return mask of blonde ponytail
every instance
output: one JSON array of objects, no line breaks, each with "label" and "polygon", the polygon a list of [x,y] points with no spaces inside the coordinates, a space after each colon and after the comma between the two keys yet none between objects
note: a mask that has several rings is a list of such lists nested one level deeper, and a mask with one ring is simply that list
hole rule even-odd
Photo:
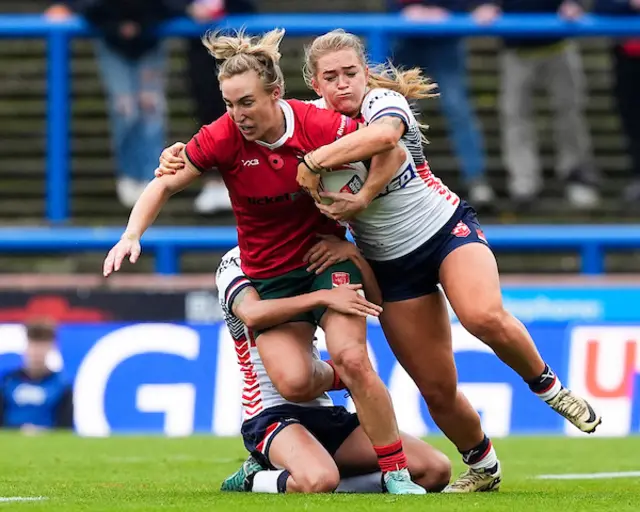
[{"label": "blonde ponytail", "polygon": [[395,91],[410,100],[414,100],[437,97],[439,95],[434,92],[438,86],[428,78],[423,75],[420,68],[414,68],[402,70],[394,66],[390,61],[376,66],[370,70],[368,84],[369,88],[383,88]]},{"label": "blonde ponytail", "polygon": [[259,37],[248,37],[242,29],[232,36],[222,35],[220,31],[206,33],[202,38],[202,42],[212,56],[220,62],[218,70],[218,79],[222,81],[236,75],[252,70],[256,72],[263,82],[266,91],[270,92],[279,87],[283,96],[285,89],[283,73],[279,65],[281,55],[279,47],[285,33],[284,29],[274,29]]}]

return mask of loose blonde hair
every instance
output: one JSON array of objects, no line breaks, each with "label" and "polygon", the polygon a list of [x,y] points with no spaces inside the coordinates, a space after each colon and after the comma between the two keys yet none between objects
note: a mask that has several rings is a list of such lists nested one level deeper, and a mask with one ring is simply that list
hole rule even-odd
[{"label": "loose blonde hair", "polygon": [[285,33],[285,29],[274,29],[258,37],[247,36],[243,28],[232,36],[222,35],[220,31],[208,32],[202,37],[202,42],[212,56],[220,62],[218,68],[218,77],[220,81],[252,70],[256,72],[262,81],[266,92],[270,93],[279,88],[283,97],[285,92],[285,85],[283,73],[279,65],[281,55],[279,51],[279,47]]},{"label": "loose blonde hair", "polygon": [[[409,100],[416,100],[435,97],[439,95],[434,92],[438,85],[423,74],[421,68],[401,69],[396,67],[388,60],[386,63],[370,67],[367,85],[370,89],[377,88],[384,88],[397,92]],[[313,81],[318,71],[317,66],[319,59],[325,55],[338,51],[349,49],[353,50],[364,67],[368,66],[365,48],[360,38],[341,29],[336,29],[314,39],[312,43],[305,47],[305,60],[303,68],[303,74],[305,82],[309,88],[313,89]],[[428,129],[428,125],[418,123],[421,133],[421,137],[424,144],[429,142],[424,134]]]},{"label": "loose blonde hair", "polygon": [[[378,65],[369,70],[368,88],[385,88],[397,92],[410,100],[429,98],[437,96],[434,91],[438,86],[428,78],[424,76],[420,68],[413,68],[405,70],[395,67],[389,60],[387,63]],[[312,81],[317,75],[317,64],[319,59],[326,54],[347,49],[353,49],[364,67],[368,67],[364,44],[356,35],[346,32],[342,29],[337,29],[318,37],[309,45],[305,47],[305,61],[303,69],[304,78],[307,85],[312,88]]]}]

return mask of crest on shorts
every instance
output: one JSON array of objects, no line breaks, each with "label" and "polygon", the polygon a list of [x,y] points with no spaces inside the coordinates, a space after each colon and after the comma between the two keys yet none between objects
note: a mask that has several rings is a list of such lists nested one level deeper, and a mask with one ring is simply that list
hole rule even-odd
[{"label": "crest on shorts", "polygon": [[470,228],[462,221],[459,221],[452,231],[452,234],[457,237],[462,238],[467,237],[471,232]]},{"label": "crest on shorts", "polygon": [[350,274],[346,272],[333,272],[331,276],[332,282],[333,287],[337,287],[343,285],[349,284],[350,282]]}]

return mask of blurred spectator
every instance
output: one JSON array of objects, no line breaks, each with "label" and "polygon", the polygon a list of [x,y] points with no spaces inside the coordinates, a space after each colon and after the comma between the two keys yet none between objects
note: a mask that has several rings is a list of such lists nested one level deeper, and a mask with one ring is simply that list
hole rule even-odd
[{"label": "blurred spectator", "polygon": [[[557,38],[504,39],[504,49],[501,59],[501,81],[500,106],[502,137],[502,151],[510,178],[509,188],[513,199],[522,206],[529,205],[536,199],[542,188],[541,165],[537,146],[536,125],[532,112],[533,102],[532,92],[534,88],[542,83],[547,87],[555,113],[554,122],[554,141],[556,145],[556,171],[566,184],[567,198],[573,206],[589,208],[596,205],[599,198],[595,187],[596,173],[588,126],[582,112],[586,101],[586,82],[579,50],[575,42]],[[556,13],[568,20],[574,20],[584,15],[583,5],[570,0],[490,0],[474,10],[473,15],[479,23],[490,23],[500,15],[501,10],[506,13]]]},{"label": "blurred spectator", "polygon": [[63,21],[67,19],[73,15],[73,12],[69,6],[63,3],[56,2],[51,5],[46,9],[44,13],[47,18],[53,21]]},{"label": "blurred spectator", "polygon": [[[196,117],[200,126],[209,124],[225,113],[226,107],[219,92],[219,85],[215,62],[201,42],[200,38],[191,38],[188,43],[188,67],[190,86],[196,109]],[[194,20],[203,23],[210,22],[225,14],[247,14],[255,12],[255,7],[252,0],[195,0],[189,6],[187,11]],[[198,213],[209,214],[232,209],[227,189],[220,178],[212,174],[206,178],[202,191],[195,200],[194,207]]]},{"label": "blurred spectator", "polygon": [[117,192],[120,202],[127,207],[132,207],[148,181],[152,179],[159,155],[164,147],[166,103],[164,90],[165,74],[165,50],[161,40],[155,35],[154,28],[163,21],[184,13],[184,3],[179,0],[68,0],[48,9],[47,14],[56,18],[64,11],[63,6],[83,16],[98,30],[99,36],[96,42],[97,58],[108,97],[112,131],[112,140],[118,171]]},{"label": "blurred spectator", "polygon": [[[615,93],[623,128],[626,134],[629,152],[631,157],[633,176],[633,180],[630,186],[625,190],[625,199],[637,207],[640,200],[640,37],[615,42],[612,51],[614,64],[615,84]],[[640,0],[596,0],[595,10],[598,14],[631,15],[640,15]]]},{"label": "blurred spectator", "polygon": [[27,344],[24,356],[24,363],[22,367],[3,376],[0,382],[0,426],[7,428],[18,428],[27,433],[56,428],[73,428],[73,400],[71,387],[59,373],[50,371],[46,363],[46,357],[55,346],[55,327],[47,322],[34,322],[26,326]]},{"label": "blurred spectator", "polygon": [[[411,37],[401,40],[396,50],[394,59],[398,65],[421,67],[439,86],[441,106],[449,125],[454,149],[461,164],[463,177],[468,188],[469,200],[476,206],[485,206],[493,200],[494,194],[485,177],[485,155],[482,137],[470,100],[467,83],[466,56],[463,38],[425,38]],[[434,22],[444,21],[451,12],[463,12],[469,9],[470,0],[389,0],[391,9],[400,10],[405,17],[415,21]]]}]

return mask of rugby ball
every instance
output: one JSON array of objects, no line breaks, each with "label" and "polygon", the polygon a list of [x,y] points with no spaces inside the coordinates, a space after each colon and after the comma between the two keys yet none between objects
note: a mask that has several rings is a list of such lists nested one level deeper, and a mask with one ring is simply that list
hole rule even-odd
[{"label": "rugby ball", "polygon": [[[365,164],[360,162],[344,165],[337,169],[328,170],[321,172],[321,190],[329,192],[338,192],[356,194],[359,192],[367,178],[368,170]],[[330,204],[334,201],[328,198],[322,198],[323,204]]]}]

